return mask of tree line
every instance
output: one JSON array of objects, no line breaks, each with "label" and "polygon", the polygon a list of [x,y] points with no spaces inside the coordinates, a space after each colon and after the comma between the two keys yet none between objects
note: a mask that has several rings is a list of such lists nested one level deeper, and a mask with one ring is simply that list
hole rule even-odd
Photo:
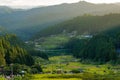
[{"label": "tree line", "polygon": [[118,50],[120,47],[120,35],[119,26],[116,26],[118,27],[110,30],[104,31],[100,33],[96,34],[91,38],[87,38],[81,39],[75,37],[71,39],[68,43],[65,44],[65,47],[70,49],[70,51],[73,55],[74,57],[79,58],[83,61],[84,60],[89,60],[101,63],[111,62],[114,63],[119,62],[119,52],[117,52],[117,48]]},{"label": "tree line", "polygon": [[6,34],[8,35],[1,35],[0,38],[0,65],[5,65],[13,63],[25,64],[30,66],[34,64],[34,61],[31,55],[27,53],[27,50],[19,46],[19,44],[13,41],[10,40],[16,40],[16,36],[14,35],[10,35]]}]

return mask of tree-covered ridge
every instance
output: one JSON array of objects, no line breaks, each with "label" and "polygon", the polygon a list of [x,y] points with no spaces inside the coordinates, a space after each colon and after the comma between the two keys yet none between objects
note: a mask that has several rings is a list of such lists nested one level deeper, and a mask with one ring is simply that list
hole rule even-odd
[{"label": "tree-covered ridge", "polygon": [[[19,46],[20,45],[16,42],[13,42],[17,39],[15,35],[3,35],[1,36],[0,37],[0,65],[4,65],[14,63],[24,64],[29,65],[33,65],[34,63],[34,61],[32,57],[28,54],[26,50]],[[13,40],[14,39],[14,41],[10,41]]]},{"label": "tree-covered ridge", "polygon": [[116,63],[120,63],[119,60],[120,50],[119,52],[120,48],[120,29],[119,31],[120,27],[118,25],[117,27],[106,31],[100,33],[95,35],[91,38],[83,39],[75,38],[71,39],[65,46],[67,46],[65,47],[71,49],[71,52],[73,55],[74,56],[81,59],[82,61],[86,60],[90,60],[101,63],[109,62]]},{"label": "tree-covered ridge", "polygon": [[110,14],[102,16],[96,16],[85,14],[85,15],[77,17],[71,20],[67,21],[64,22],[53,26],[47,28],[43,30],[38,33],[37,34],[34,38],[38,38],[42,36],[46,36],[60,34],[64,32],[69,33],[76,32],[76,34],[95,34],[102,31],[112,28],[120,24],[120,14]]}]

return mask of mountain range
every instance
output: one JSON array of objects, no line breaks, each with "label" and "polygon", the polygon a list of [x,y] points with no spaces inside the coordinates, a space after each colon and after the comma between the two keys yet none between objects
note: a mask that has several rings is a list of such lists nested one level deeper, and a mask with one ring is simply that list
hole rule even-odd
[{"label": "mountain range", "polygon": [[54,36],[60,34],[65,34],[63,35],[69,34],[73,34],[77,36],[78,35],[92,35],[100,33],[107,30],[116,28],[120,26],[120,14],[106,14],[108,15],[99,16],[87,15],[79,16],[73,19],[66,21],[63,22],[47,28],[42,30],[42,31],[39,32],[32,38],[37,39],[38,39],[42,37]]},{"label": "mountain range", "polygon": [[96,4],[90,3],[83,1],[81,1],[77,3],[68,4],[64,3],[66,4],[55,5],[53,6],[39,7],[25,10],[21,9],[13,9],[5,6],[1,6],[0,9],[0,27],[4,29],[6,31],[10,33],[14,33],[16,34],[23,39],[26,40],[28,39],[38,32],[39,32],[46,28],[68,20],[78,16],[81,16],[85,14],[98,15],[103,15],[111,13],[120,13],[120,5],[118,3],[112,4]]}]

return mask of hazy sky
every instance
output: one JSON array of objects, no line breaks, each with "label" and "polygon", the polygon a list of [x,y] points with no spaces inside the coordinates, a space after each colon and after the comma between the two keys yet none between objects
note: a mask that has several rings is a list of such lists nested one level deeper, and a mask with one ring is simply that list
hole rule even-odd
[{"label": "hazy sky", "polygon": [[[40,6],[46,5],[44,6],[48,5],[52,5],[64,3],[72,3],[81,1],[79,0],[0,0],[0,5],[4,6],[8,6],[16,8],[26,8]],[[95,3],[109,3],[120,2],[120,0],[83,0],[85,1]]]}]

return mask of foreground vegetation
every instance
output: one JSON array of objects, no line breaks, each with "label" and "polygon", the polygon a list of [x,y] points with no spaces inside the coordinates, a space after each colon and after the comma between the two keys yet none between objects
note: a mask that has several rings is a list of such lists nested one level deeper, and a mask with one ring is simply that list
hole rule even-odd
[{"label": "foreground vegetation", "polygon": [[[40,62],[42,69],[42,73],[38,72],[35,71],[37,70],[33,67],[32,69],[33,73],[31,74],[25,73],[25,75],[23,76],[13,76],[14,80],[44,80],[42,79],[47,80],[120,80],[120,65],[112,65],[108,63],[104,64],[100,64],[102,65],[92,62],[88,63],[84,62],[80,62],[80,59],[77,59],[72,56],[68,55],[64,55],[62,56],[58,56],[50,57],[49,60],[50,61],[46,60],[45,60],[41,58],[39,60],[39,57],[36,58],[36,63],[39,62]],[[1,76],[0,80],[4,80],[5,79]],[[15,67],[14,70],[15,72]]]},{"label": "foreground vegetation", "polygon": [[43,74],[35,74],[31,75],[31,80],[38,80],[42,79],[47,80],[118,80],[120,79],[119,75],[120,77],[120,71],[119,67],[120,67],[119,65],[112,65],[108,63],[106,64],[99,65],[93,62],[92,64],[92,62],[90,63],[80,62],[79,59],[77,59],[73,57],[68,55],[67,56],[63,55],[65,56],[57,56],[51,57],[49,58],[49,62],[47,61],[43,61],[45,62],[41,64],[43,70]]},{"label": "foreground vegetation", "polygon": [[[120,80],[120,74],[116,74],[102,75],[87,73],[82,73],[78,74],[36,74],[23,77],[15,77],[14,80]],[[6,80],[4,78],[0,78],[0,80]]]},{"label": "foreground vegetation", "polygon": [[115,74],[109,75],[111,74],[107,75],[100,75],[88,73],[83,73],[81,74],[41,74],[43,75],[39,74],[33,75],[31,80],[42,80],[40,79],[49,80],[120,80],[120,74],[117,74],[113,75]]},{"label": "foreground vegetation", "polygon": [[2,65],[6,66],[4,65],[10,65],[8,64],[14,63],[25,64],[30,66],[34,64],[34,61],[31,55],[29,54],[28,54],[27,50],[22,47],[21,45],[22,45],[20,41],[17,39],[16,35],[10,35],[6,34],[8,35],[1,35],[0,38],[0,67]]}]

